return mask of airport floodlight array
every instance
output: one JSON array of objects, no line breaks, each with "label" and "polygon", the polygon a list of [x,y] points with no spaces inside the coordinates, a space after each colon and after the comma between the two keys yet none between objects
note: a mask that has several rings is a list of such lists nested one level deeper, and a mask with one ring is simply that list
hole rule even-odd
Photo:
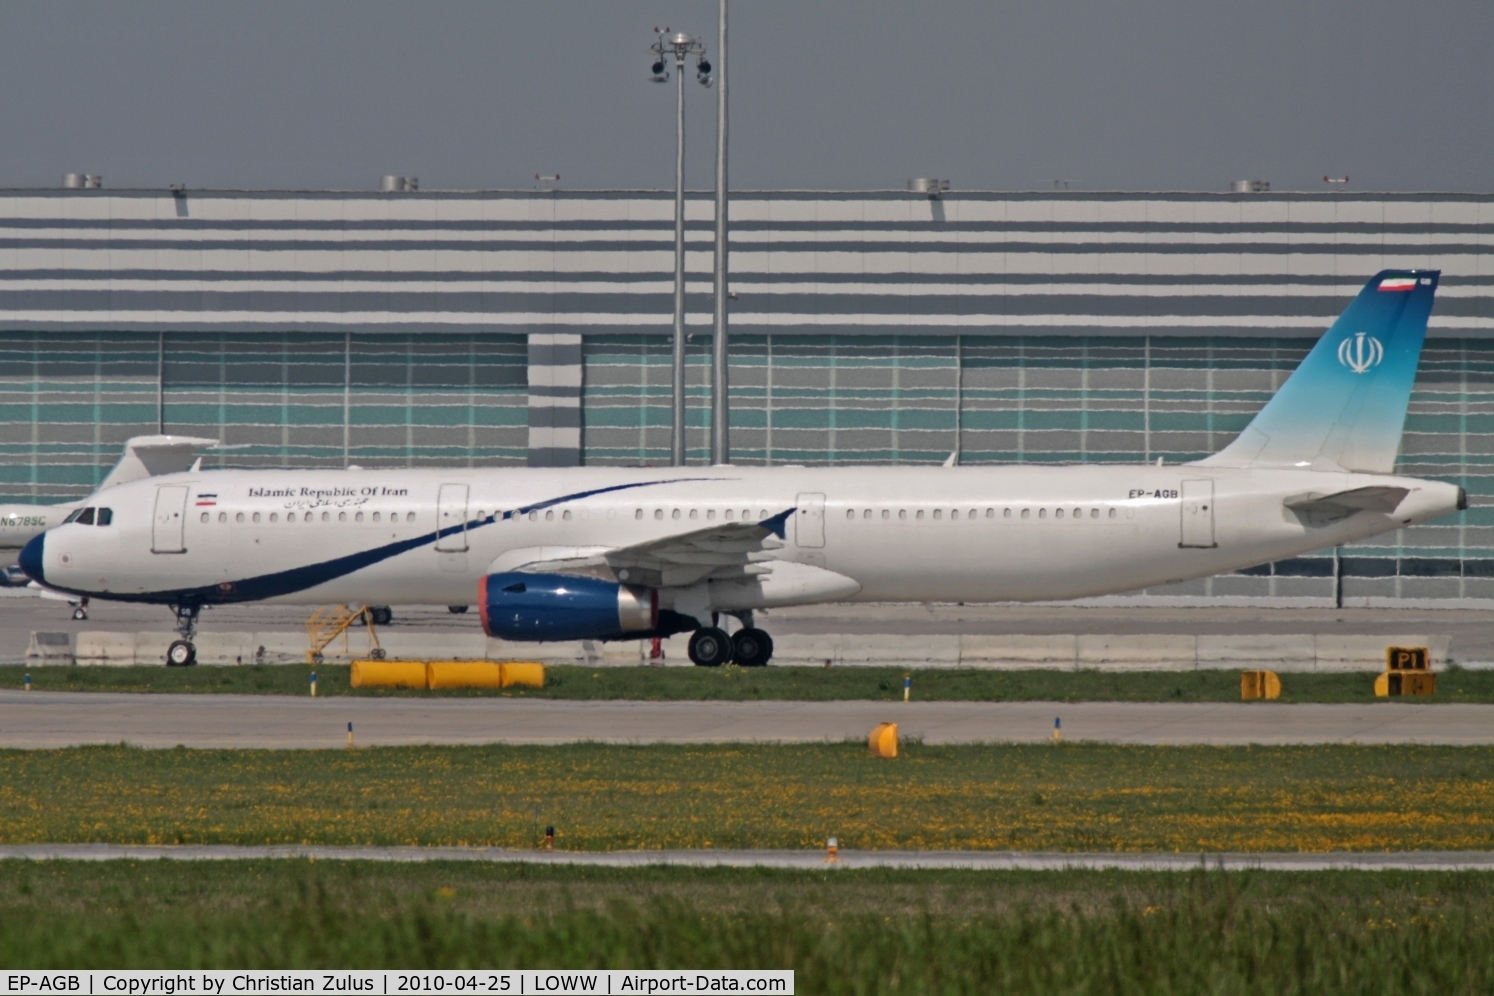
[{"label": "airport floodlight array", "polygon": [[656,41],[648,50],[653,54],[650,81],[665,84],[670,80],[669,60],[673,58],[676,90],[675,200],[673,346],[672,383],[671,466],[683,466],[685,462],[685,346],[684,313],[685,285],[684,270],[684,68],[686,59],[693,56],[696,61],[697,81],[706,86],[711,85],[711,66],[706,57],[706,46],[684,32],[675,33],[667,27],[661,30],[655,27]]}]

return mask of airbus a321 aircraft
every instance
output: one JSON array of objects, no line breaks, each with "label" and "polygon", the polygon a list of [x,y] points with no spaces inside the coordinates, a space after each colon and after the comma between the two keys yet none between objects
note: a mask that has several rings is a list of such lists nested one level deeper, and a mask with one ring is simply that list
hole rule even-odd
[{"label": "airbus a321 aircraft", "polygon": [[[983,601],[1076,599],[1196,578],[1357,541],[1466,508],[1463,489],[1449,483],[1396,476],[1392,473],[1439,272],[1396,270],[1374,276],[1240,436],[1218,454],[1183,465],[756,467],[197,471],[118,485],[80,515],[28,543],[19,562],[36,582],[71,595],[173,606],[181,638],[168,649],[168,664],[192,664],[194,623],[202,605],[241,602],[478,605],[486,633],[510,640],[633,639],[691,631],[690,656],[697,665],[766,665],[773,651],[770,636],[752,624],[755,609],[833,601]],[[738,617],[743,626],[732,636],[718,626],[722,615]]]}]

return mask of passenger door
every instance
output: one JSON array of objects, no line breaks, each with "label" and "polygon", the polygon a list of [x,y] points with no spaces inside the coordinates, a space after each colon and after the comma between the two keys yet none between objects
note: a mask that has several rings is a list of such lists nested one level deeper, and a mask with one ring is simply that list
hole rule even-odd
[{"label": "passenger door", "polygon": [[824,535],[825,493],[802,493],[797,496],[797,512],[795,516],[795,544],[801,548],[823,548],[825,544]]},{"label": "passenger door", "polygon": [[184,540],[185,512],[189,489],[188,485],[161,485],[157,488],[152,526],[152,553],[178,554],[186,552]]},{"label": "passenger door", "polygon": [[1214,527],[1214,481],[1210,478],[1181,481],[1181,524],[1180,547],[1209,548],[1216,546]]},{"label": "passenger door", "polygon": [[468,484],[441,484],[438,495],[437,521],[439,534],[435,544],[435,550],[443,552],[462,552],[468,549],[466,524],[469,489]]}]

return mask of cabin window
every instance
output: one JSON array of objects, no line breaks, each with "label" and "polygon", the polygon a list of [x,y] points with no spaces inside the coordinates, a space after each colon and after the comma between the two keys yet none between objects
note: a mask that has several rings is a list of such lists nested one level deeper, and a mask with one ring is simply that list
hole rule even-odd
[{"label": "cabin window", "polygon": [[372,513],[372,522],[380,522],[380,512],[376,511]]},{"label": "cabin window", "polygon": [[530,511],[528,514],[529,521],[538,521],[538,511]]},{"label": "cabin window", "polygon": [[905,520],[907,517],[907,513],[905,509],[900,509],[898,512],[898,518],[901,520]]},{"label": "cabin window", "polygon": [[361,510],[355,513],[355,522],[360,522],[364,521],[364,514]]},{"label": "cabin window", "polygon": [[916,511],[915,519],[922,520],[925,516],[925,511],[921,509]]},{"label": "cabin window", "polygon": [[[269,516],[269,520],[271,523],[278,522],[278,513],[272,512]],[[361,519],[361,513],[360,516]]]},{"label": "cabin window", "polygon": [[881,519],[886,520],[890,518],[890,509],[883,509],[881,512]]},{"label": "cabin window", "polygon": [[545,521],[553,521],[555,516],[554,515],[554,509],[545,511]]},{"label": "cabin window", "polygon": [[416,519],[416,513],[412,511],[406,514],[406,521],[413,523]]},{"label": "cabin window", "polygon": [[338,522],[347,522],[347,513],[344,511],[338,513]]},{"label": "cabin window", "polygon": [[562,518],[567,521],[572,519],[572,514],[571,510],[564,510],[562,514]]},{"label": "cabin window", "polygon": [[200,518],[201,523],[206,523],[210,521],[210,513],[206,512],[202,512]]},{"label": "cabin window", "polygon": [[[973,519],[977,518],[977,509],[970,509],[966,518]],[[988,518],[989,514],[990,510],[988,510]]]},{"label": "cabin window", "polygon": [[664,515],[663,510],[661,509],[655,509],[654,514],[654,518],[657,520],[662,520]]},{"label": "cabin window", "polygon": [[1117,518],[1117,510],[1113,507],[1108,510],[1108,518],[1113,519]]},{"label": "cabin window", "polygon": [[863,511],[863,519],[871,519],[873,514],[871,509],[867,509]]},{"label": "cabin window", "polygon": [[681,510],[678,508],[674,508],[671,513],[671,519],[677,520],[681,518]]},{"label": "cabin window", "polygon": [[1099,508],[1092,508],[1090,511],[1090,519],[1097,519],[1099,516]]},{"label": "cabin window", "polygon": [[957,509],[953,509],[950,516],[952,521],[957,521],[959,518],[959,512]]},{"label": "cabin window", "polygon": [[326,522],[330,522],[330,512],[324,510],[321,514],[321,521]]},{"label": "cabin window", "polygon": [[[226,523],[228,517],[226,512],[220,512],[218,515],[218,523]],[[109,510],[101,510],[100,517],[103,520],[103,512],[107,511]],[[104,525],[108,523],[100,523]]]},{"label": "cabin window", "polygon": [[635,520],[641,520],[643,517],[643,511],[640,507],[635,510]]},{"label": "cabin window", "polygon": [[1082,518],[1083,510],[1079,508],[1074,508],[1072,514],[1075,519]]},{"label": "cabin window", "polygon": [[[741,516],[742,520],[747,520],[751,518],[751,514],[750,509],[743,509]],[[766,516],[766,513],[763,514]]]},{"label": "cabin window", "polygon": [[712,509],[708,509],[706,513],[706,520],[714,520],[716,516],[716,510]]},{"label": "cabin window", "polygon": [[1020,516],[1022,519],[1026,519],[1030,518],[1031,508],[1023,508],[1021,511]]},{"label": "cabin window", "polygon": [[243,512],[239,512],[235,514],[235,523],[241,523],[245,521],[245,516]]},{"label": "cabin window", "polygon": [[855,518],[855,513],[854,509],[850,509],[848,508],[846,512],[846,518],[849,520]]},{"label": "cabin window", "polygon": [[693,520],[698,518],[698,509],[692,508],[689,512],[689,518]]},{"label": "cabin window", "polygon": [[1040,508],[1038,511],[1038,519],[1045,519],[1047,516],[1047,510],[1044,508]]},{"label": "cabin window", "polygon": [[724,518],[729,521],[733,520],[735,514],[733,509],[726,509],[724,512]]},{"label": "cabin window", "polygon": [[1055,519],[1062,519],[1064,516],[1064,509],[1059,508],[1055,510]]}]

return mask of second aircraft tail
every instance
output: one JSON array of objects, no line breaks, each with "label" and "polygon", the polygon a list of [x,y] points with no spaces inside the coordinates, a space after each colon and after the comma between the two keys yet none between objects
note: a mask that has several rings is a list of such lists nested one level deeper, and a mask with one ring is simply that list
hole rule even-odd
[{"label": "second aircraft tail", "polygon": [[1237,467],[1289,467],[1383,473],[1393,470],[1440,271],[1386,270],[1373,277],[1256,417],[1230,445],[1200,464]]}]

